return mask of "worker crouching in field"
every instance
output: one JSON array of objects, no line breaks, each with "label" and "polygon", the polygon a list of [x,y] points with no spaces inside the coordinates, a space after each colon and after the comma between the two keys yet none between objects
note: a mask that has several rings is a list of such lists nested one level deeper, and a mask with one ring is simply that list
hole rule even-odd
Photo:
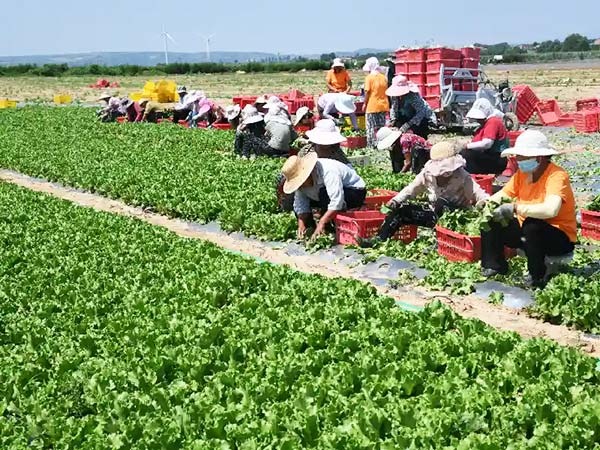
[{"label": "worker crouching in field", "polygon": [[123,107],[121,99],[117,97],[111,97],[107,100],[105,95],[102,99],[107,101],[107,106],[100,110],[97,114],[100,121],[108,123],[109,122],[116,122],[117,118],[125,115],[125,111]]},{"label": "worker crouching in field", "polygon": [[128,122],[135,122],[141,119],[141,109],[138,103],[128,98],[123,98],[121,104],[127,118]]},{"label": "worker crouching in field", "polygon": [[239,105],[235,104],[236,105],[230,105],[226,107],[225,112],[225,116],[227,120],[231,127],[231,129],[236,130],[240,124],[241,109]]},{"label": "worker crouching in field", "polygon": [[393,78],[392,84],[386,91],[386,95],[392,98],[392,102],[390,112],[390,120],[388,125],[399,129],[402,134],[410,130],[415,134],[425,139],[428,139],[429,131],[429,123],[434,120],[434,113],[419,93],[419,88],[413,83],[408,81],[403,75],[398,75]]},{"label": "worker crouching in field", "polygon": [[[356,236],[356,240],[361,247],[371,247],[392,237],[402,225],[415,225],[433,228],[442,214],[446,211],[458,209],[466,209],[486,200],[489,196],[473,180],[470,175],[465,169],[465,160],[457,153],[460,148],[458,144],[447,141],[435,144],[431,149],[430,154],[431,158],[413,181],[388,202],[387,206],[391,209],[378,233],[374,238],[367,239]],[[424,205],[405,203],[409,200],[415,198],[421,194],[427,194],[428,204]]]},{"label": "worker crouching in field", "polygon": [[311,130],[314,126],[314,114],[308,107],[305,106],[298,108],[294,118],[294,127],[307,127]]},{"label": "worker crouching in field", "polygon": [[377,133],[377,146],[378,150],[389,150],[393,173],[405,173],[412,169],[413,173],[418,174],[430,158],[429,153],[432,145],[426,140],[410,131],[403,134],[398,130],[386,127],[382,127]]},{"label": "worker crouching in field", "polygon": [[324,119],[330,119],[341,125],[345,115],[350,117],[354,131],[358,131],[358,124],[355,112],[356,112],[356,106],[354,102],[354,97],[346,94],[334,93],[329,93],[320,96],[317,102],[318,110],[320,117]]},{"label": "worker crouching in field", "polygon": [[[241,114],[242,120],[236,132],[236,136],[234,146],[234,152],[246,159],[252,156],[263,156],[280,157],[289,155],[289,142],[286,148],[281,148],[286,137],[278,134],[277,133],[282,129],[273,125],[269,126],[271,131],[268,134],[263,116],[257,110],[253,105],[246,105]],[[270,147],[271,143],[278,146],[279,148]],[[273,131],[274,135],[269,134]]]},{"label": "worker crouching in field", "polygon": [[467,118],[474,120],[480,124],[474,136],[471,143],[467,144],[461,153],[467,162],[466,168],[469,173],[476,174],[500,174],[506,169],[507,163],[507,159],[502,156],[502,152],[509,147],[509,143],[508,132],[504,125],[502,117],[495,114],[495,110],[491,103],[486,99],[482,98],[476,100],[467,114]]},{"label": "worker crouching in field", "polygon": [[[285,183],[283,189],[286,194],[294,194],[294,211],[298,220],[297,238],[304,238],[308,230],[314,228],[313,238],[317,237],[325,232],[326,226],[331,223],[339,212],[349,209],[361,207],[364,203],[366,195],[366,188],[365,183],[352,167],[335,160],[323,158],[318,158],[316,152],[310,152],[303,157],[291,156],[284,165],[282,171],[285,177]],[[324,146],[345,140],[338,131],[322,132],[314,139],[320,141]],[[316,228],[312,211],[313,206],[324,211]]]},{"label": "worker crouching in field", "polygon": [[264,118],[266,125],[266,135],[268,139],[268,146],[282,155],[289,155],[291,144],[297,139],[298,135],[292,126],[289,114],[282,103],[267,103],[266,107],[268,111]]},{"label": "worker crouching in field", "polygon": [[[482,232],[482,274],[487,277],[508,273],[508,265],[504,255],[504,246],[524,249],[527,259],[529,275],[526,281],[531,287],[544,287],[547,281],[546,257],[558,257],[568,255],[573,252],[577,237],[576,208],[568,173],[558,166],[551,162],[551,156],[558,154],[549,144],[547,138],[539,131],[528,130],[519,136],[514,147],[504,151],[505,156],[516,156],[519,169],[503,189],[489,199],[500,202],[504,199],[513,201],[498,207],[494,213],[498,222],[491,222],[491,231]],[[501,220],[508,221],[508,226],[504,227],[499,223]]]},{"label": "worker crouching in field", "polygon": [[164,104],[146,99],[140,99],[139,104],[141,111],[141,118],[136,121],[149,122],[156,123],[160,117],[161,119],[163,114],[167,109],[167,104]]}]

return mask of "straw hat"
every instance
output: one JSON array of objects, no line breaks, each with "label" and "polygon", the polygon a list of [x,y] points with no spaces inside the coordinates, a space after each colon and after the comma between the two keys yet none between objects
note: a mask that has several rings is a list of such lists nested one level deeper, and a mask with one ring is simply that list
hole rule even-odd
[{"label": "straw hat", "polygon": [[345,66],[341,58],[335,58],[333,61],[331,68],[340,67],[345,68]]},{"label": "straw hat", "polygon": [[310,176],[317,162],[318,158],[316,152],[308,152],[304,157],[293,156],[289,157],[283,165],[282,172],[286,180],[283,187],[284,193],[291,194],[298,190]]},{"label": "straw hat", "polygon": [[310,142],[320,145],[332,145],[341,143],[346,141],[346,139],[335,125],[334,121],[330,119],[322,119],[317,122],[314,128],[306,132],[306,135]]},{"label": "straw hat", "polygon": [[408,81],[406,77],[402,75],[397,75],[392,79],[392,83],[390,87],[386,91],[386,95],[392,97],[400,97],[405,95],[410,92],[419,93],[419,89],[417,85],[413,83]]},{"label": "straw hat", "polygon": [[104,100],[108,100],[113,96],[109,93],[104,93],[96,100],[100,101]]},{"label": "straw hat", "polygon": [[473,104],[471,108],[467,113],[466,117],[470,119],[475,119],[484,120],[494,115],[494,108],[489,100],[485,98],[478,98]]},{"label": "straw hat", "polygon": [[242,121],[244,125],[247,125],[260,122],[264,120],[263,117],[254,106],[250,105],[246,105],[242,111],[241,114]]},{"label": "straw hat", "polygon": [[299,108],[298,109],[295,116],[294,122],[294,126],[296,126],[303,120],[306,115],[310,113],[310,109],[308,107],[304,106]]},{"label": "straw hat", "polygon": [[526,130],[518,137],[514,147],[507,149],[502,152],[502,156],[522,156],[526,157],[549,156],[557,155],[558,153],[549,143],[547,137],[542,132],[535,130]]},{"label": "straw hat", "polygon": [[442,141],[432,146],[430,153],[430,161],[427,162],[424,168],[429,174],[435,177],[453,172],[458,169],[465,166],[466,162],[464,158],[458,154],[460,147],[457,142],[449,141]]},{"label": "straw hat", "polygon": [[230,105],[226,107],[225,111],[225,115],[227,119],[231,121],[237,117],[241,114],[241,110],[240,106],[237,104],[235,105]]},{"label": "straw hat", "polygon": [[383,127],[378,130],[376,134],[377,142],[377,150],[385,150],[391,148],[394,144],[400,137],[402,134],[400,131],[392,129],[388,127]]},{"label": "straw hat", "polygon": [[149,99],[147,98],[143,98],[138,101],[138,103],[141,107],[142,106],[149,102]]},{"label": "straw hat", "polygon": [[341,93],[336,95],[334,104],[337,111],[343,114],[353,114],[356,110],[356,106],[354,102],[354,97],[343,93]]}]

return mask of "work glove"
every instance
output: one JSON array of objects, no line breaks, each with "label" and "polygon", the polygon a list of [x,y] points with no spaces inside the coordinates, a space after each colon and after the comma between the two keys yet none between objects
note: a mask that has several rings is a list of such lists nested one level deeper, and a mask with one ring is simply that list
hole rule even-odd
[{"label": "work glove", "polygon": [[407,132],[410,128],[410,124],[406,123],[400,127],[399,131],[403,134]]},{"label": "work glove", "polygon": [[492,218],[495,222],[506,223],[513,219],[514,215],[514,204],[510,203],[506,203],[501,205],[494,210]]}]

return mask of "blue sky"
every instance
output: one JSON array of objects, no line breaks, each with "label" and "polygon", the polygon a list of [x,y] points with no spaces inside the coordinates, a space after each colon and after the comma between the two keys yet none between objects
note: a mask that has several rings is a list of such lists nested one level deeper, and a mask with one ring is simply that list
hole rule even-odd
[{"label": "blue sky", "polygon": [[166,0],[3,0],[0,55],[8,56],[99,51],[158,51],[162,49],[161,30],[163,23],[177,43],[169,45],[172,51],[190,52],[205,50],[200,34],[216,33],[211,50],[279,52],[284,53],[315,53],[371,47],[378,48],[395,48],[401,45],[427,44],[462,45],[476,42],[493,43],[505,41],[516,43],[558,38],[577,32],[593,37],[600,37],[600,0],[505,0],[488,2],[451,0],[372,2],[305,0],[294,2],[283,0],[182,1],[177,3]]}]

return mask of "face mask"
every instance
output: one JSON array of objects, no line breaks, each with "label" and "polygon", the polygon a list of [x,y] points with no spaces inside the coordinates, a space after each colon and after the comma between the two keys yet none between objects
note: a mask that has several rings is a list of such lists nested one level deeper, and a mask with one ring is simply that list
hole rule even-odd
[{"label": "face mask", "polygon": [[527,159],[529,160],[518,161],[518,166],[521,171],[525,173],[530,173],[534,171],[539,166],[539,162],[537,160],[533,159]]}]

